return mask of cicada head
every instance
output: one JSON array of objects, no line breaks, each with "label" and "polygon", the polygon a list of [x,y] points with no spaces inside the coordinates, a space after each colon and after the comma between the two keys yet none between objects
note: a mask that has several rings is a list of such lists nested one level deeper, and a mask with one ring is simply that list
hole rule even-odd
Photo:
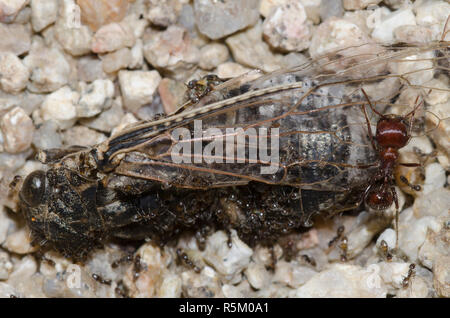
[{"label": "cicada head", "polygon": [[96,209],[96,202],[97,182],[80,176],[78,173],[65,168],[53,168],[45,172],[40,170],[35,171],[28,175],[24,181],[19,194],[20,201],[19,206],[31,230],[34,240],[38,243],[48,243],[65,256],[76,258],[83,258],[89,250],[97,244],[101,236],[101,227],[102,223]]}]

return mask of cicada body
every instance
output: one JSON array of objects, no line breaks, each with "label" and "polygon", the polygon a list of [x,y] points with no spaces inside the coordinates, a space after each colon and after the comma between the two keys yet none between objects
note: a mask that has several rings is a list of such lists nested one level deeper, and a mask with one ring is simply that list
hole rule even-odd
[{"label": "cicada body", "polygon": [[151,238],[166,242],[183,230],[212,226],[235,228],[243,239],[249,243],[272,242],[282,234],[311,225],[314,214],[334,214],[359,207],[365,198],[369,182],[380,182],[380,150],[372,136],[372,128],[376,128],[377,115],[395,107],[406,114],[415,108],[415,101],[422,100],[424,110],[429,106],[428,96],[435,90],[449,90],[438,83],[449,81],[448,42],[439,42],[427,46],[407,47],[383,47],[372,44],[338,51],[295,68],[262,75],[254,73],[219,84],[197,103],[174,115],[148,122],[137,123],[93,148],[43,152],[40,158],[51,166],[47,172],[35,172],[25,180],[20,195],[22,209],[34,235],[41,240],[52,242],[57,249],[69,256],[83,255],[104,239],[113,236],[131,239]]}]

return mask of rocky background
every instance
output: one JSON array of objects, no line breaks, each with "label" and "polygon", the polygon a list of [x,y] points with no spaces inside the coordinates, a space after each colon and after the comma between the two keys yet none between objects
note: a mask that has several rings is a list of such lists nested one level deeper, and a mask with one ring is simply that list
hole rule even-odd
[{"label": "rocky background", "polygon": [[[399,194],[403,210],[400,216],[399,251],[392,253],[395,243],[395,232],[377,217],[365,212],[319,222],[306,234],[288,238],[299,252],[290,256],[278,244],[272,249],[263,247],[249,248],[232,232],[232,248],[227,247],[228,236],[220,230],[209,237],[204,251],[199,250],[193,237],[185,236],[175,244],[160,248],[149,242],[140,246],[121,246],[111,243],[93,253],[84,264],[75,264],[51,251],[40,256],[31,244],[28,230],[17,213],[14,200],[8,196],[8,185],[14,175],[24,175],[43,166],[34,159],[35,150],[73,145],[93,146],[130,123],[151,118],[158,113],[171,113],[184,99],[186,82],[212,72],[223,78],[235,77],[256,68],[269,72],[281,68],[296,65],[330,50],[374,40],[383,43],[422,43],[440,39],[450,8],[449,1],[367,0],[222,0],[0,0],[0,297],[7,297],[378,297],[450,297],[450,196],[446,171],[449,167],[448,152],[436,151],[428,136],[416,137],[403,151],[403,155],[415,157],[414,146],[430,156],[423,170],[426,178],[424,189],[419,193]],[[448,94],[442,97],[448,113],[450,100]],[[442,138],[450,145],[448,130],[444,129]],[[344,226],[343,234],[337,235],[339,226]]]}]

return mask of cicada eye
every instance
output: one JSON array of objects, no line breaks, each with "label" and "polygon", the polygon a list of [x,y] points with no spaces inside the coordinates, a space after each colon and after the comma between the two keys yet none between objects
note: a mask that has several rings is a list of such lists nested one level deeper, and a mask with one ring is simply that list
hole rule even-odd
[{"label": "cicada eye", "polygon": [[388,208],[392,205],[393,201],[393,196],[392,192],[388,189],[385,189],[381,187],[382,188],[376,188],[368,193],[367,197],[366,198],[366,204],[371,208],[375,210],[384,210]]},{"label": "cicada eye", "polygon": [[23,183],[22,188],[20,192],[20,198],[27,203],[30,207],[35,207],[44,202],[45,198],[44,197],[45,193],[46,181],[46,175],[44,171],[39,170],[33,172],[27,176]]}]

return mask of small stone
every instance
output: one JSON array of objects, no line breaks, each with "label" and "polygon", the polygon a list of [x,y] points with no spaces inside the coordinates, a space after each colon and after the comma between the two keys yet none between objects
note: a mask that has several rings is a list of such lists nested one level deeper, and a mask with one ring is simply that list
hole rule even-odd
[{"label": "small stone", "polygon": [[9,276],[12,271],[13,267],[13,265],[10,260],[9,257],[8,253],[5,252],[0,250],[0,281],[3,280],[7,280]]},{"label": "small stone", "polygon": [[91,48],[94,53],[103,53],[115,51],[127,47],[131,47],[135,44],[135,39],[133,31],[130,26],[126,23],[112,23],[103,26],[96,32],[92,40],[92,44]]},{"label": "small stone", "polygon": [[259,13],[265,18],[271,14],[272,10],[274,10],[278,7],[285,4],[292,0],[261,0],[260,3],[259,9]]},{"label": "small stone", "polygon": [[414,14],[410,8],[395,11],[390,14],[386,16],[381,18],[381,20],[375,27],[372,33],[372,38],[377,41],[381,43],[392,43],[394,39],[394,33],[395,29],[401,26],[408,25],[416,25],[415,17]]},{"label": "small stone", "polygon": [[228,50],[226,46],[220,43],[212,43],[208,44],[201,48],[200,53],[201,58],[199,62],[199,66],[203,69],[207,70],[211,70],[218,66],[219,64],[223,63],[229,59],[229,54]]},{"label": "small stone", "polygon": [[439,232],[443,225],[434,217],[430,216],[426,216],[416,219],[413,214],[412,208],[408,208],[401,213],[399,219],[399,241],[398,243],[399,247],[411,262],[416,262],[418,258],[418,253],[420,248],[425,241],[426,237],[428,231]]},{"label": "small stone", "polygon": [[148,8],[146,18],[154,25],[165,27],[169,26],[176,23],[182,7],[182,2],[175,0],[149,0],[147,4]]},{"label": "small stone", "polygon": [[93,34],[87,26],[81,25],[80,18],[80,12],[79,7],[75,4],[73,0],[63,0],[59,6],[59,13],[54,30],[55,32],[55,37],[64,49],[64,50],[74,56],[78,56],[86,54],[90,52]]},{"label": "small stone", "polygon": [[31,32],[27,29],[25,25],[19,24],[4,24],[0,23],[0,39],[1,37],[0,46],[0,51],[8,51],[18,56],[19,56],[29,51],[31,44]]},{"label": "small stone", "polygon": [[228,237],[222,230],[217,232],[208,237],[204,256],[204,261],[212,266],[222,275],[224,275],[225,280],[230,281],[243,270],[246,268],[250,261],[253,250],[238,238],[235,230],[231,230],[231,236],[232,244],[231,248],[227,245]]},{"label": "small stone", "polygon": [[164,108],[164,112],[167,114],[172,114],[182,105],[184,101],[187,88],[185,84],[181,82],[175,81],[168,78],[161,79],[158,89],[159,95]]},{"label": "small stone", "polygon": [[229,298],[239,298],[250,297],[252,296],[252,292],[251,287],[248,281],[242,281],[241,283],[237,285],[231,284],[224,284],[222,287],[222,291],[224,295],[224,297]]},{"label": "small stone", "polygon": [[30,74],[28,69],[17,56],[12,53],[8,52],[0,52],[0,85],[3,90],[8,93],[17,94],[26,87]]},{"label": "small stone", "polygon": [[105,135],[83,126],[74,126],[64,131],[63,136],[63,144],[66,146],[71,146],[73,145],[90,147],[100,143],[106,139]]},{"label": "small stone", "polygon": [[379,273],[385,284],[389,285],[393,288],[397,289],[402,287],[403,280],[408,274],[410,263],[398,262],[381,262],[373,266],[376,268],[375,266],[379,266]]},{"label": "small stone", "polygon": [[132,57],[130,49],[126,48],[123,48],[108,54],[106,54],[101,57],[102,61],[102,68],[105,73],[113,73],[118,71],[121,69],[125,69],[131,63]]},{"label": "small stone", "polygon": [[5,241],[1,246],[11,252],[19,254],[27,254],[31,253],[35,251],[40,247],[36,246],[32,246],[31,243],[32,240],[30,231],[28,227],[23,227],[11,233],[9,233]]},{"label": "small stone", "polygon": [[23,166],[25,163],[26,158],[30,155],[30,152],[25,151],[17,154],[11,154],[4,152],[0,152],[0,172],[3,170],[15,171],[16,170]]},{"label": "small stone", "polygon": [[429,42],[432,35],[432,30],[422,26],[414,25],[403,25],[395,28],[394,33],[395,42],[400,43],[408,43],[412,44],[419,43],[425,44]]},{"label": "small stone", "polygon": [[394,229],[388,228],[383,232],[381,233],[376,242],[377,249],[378,248],[381,252],[381,242],[384,241],[385,241],[388,246],[389,249],[391,249],[395,248],[396,242],[396,233]]},{"label": "small stone", "polygon": [[380,0],[343,0],[343,5],[346,11],[347,10],[361,10],[366,8],[370,5],[376,5],[382,1]]},{"label": "small stone", "polygon": [[64,55],[59,49],[55,48],[38,47],[32,49],[28,55],[24,58],[23,62],[27,66],[31,73],[30,78],[30,83],[27,85],[29,90],[36,93],[46,93],[55,91],[68,83],[71,75],[71,67]]},{"label": "small stone", "polygon": [[[446,24],[449,15],[450,9],[450,3],[443,1],[431,1],[429,2],[424,2],[420,5],[414,8],[416,19],[417,24],[425,27],[430,30],[431,30],[432,34],[428,41],[441,41],[442,33]],[[444,40],[449,42],[450,38],[449,33],[448,31]]]},{"label": "small stone", "polygon": [[56,21],[58,12],[58,0],[31,0],[31,21],[34,32],[39,32]]},{"label": "small stone", "polygon": [[227,62],[220,64],[215,72],[219,78],[224,78],[224,79],[237,77],[242,75],[252,70],[251,68],[247,68],[243,66],[240,64],[233,62]]},{"label": "small stone", "polygon": [[164,279],[168,273],[165,273],[168,271],[166,267],[171,261],[170,253],[164,253],[160,248],[148,243],[140,247],[136,254],[140,256],[140,261],[142,269],[139,274],[136,280],[134,277],[134,265],[130,265],[126,272],[125,276],[123,280],[129,291],[131,297],[154,297],[161,288]]},{"label": "small stone", "polygon": [[443,187],[446,182],[446,173],[443,167],[438,163],[431,163],[425,167],[425,179],[426,181],[423,187],[423,194],[425,195],[434,191],[438,190]]},{"label": "small stone", "polygon": [[126,113],[125,116],[122,117],[119,124],[111,131],[111,136],[113,136],[117,134],[121,131],[127,128],[131,125],[139,121],[138,120],[132,113]]},{"label": "small stone", "polygon": [[246,270],[244,272],[251,286],[256,289],[260,289],[267,285],[270,281],[270,276],[264,265],[252,262],[251,262],[248,266]]},{"label": "small stone", "polygon": [[0,282],[0,298],[5,298],[16,297],[18,296],[18,292],[10,285],[6,283],[2,282]]},{"label": "small stone", "polygon": [[124,114],[122,107],[121,98],[113,100],[111,108],[101,112],[99,116],[92,118],[82,119],[81,122],[84,125],[90,128],[104,132],[111,132],[113,128],[119,125]]},{"label": "small stone", "polygon": [[189,271],[185,271],[181,274],[182,282],[182,287],[183,295],[187,297],[196,298],[202,298],[223,297],[222,284],[218,277],[217,273],[210,266],[205,266],[202,270],[200,274],[195,273],[193,270]]},{"label": "small stone", "polygon": [[355,297],[386,298],[387,290],[382,281],[378,265],[372,268],[365,269],[359,266],[343,264],[332,264],[329,268],[317,274],[296,290],[295,296],[303,298],[306,297],[323,297],[340,298]]},{"label": "small stone", "polygon": [[286,68],[292,68],[297,67],[301,65],[309,63],[310,61],[306,56],[300,53],[296,52],[291,52],[283,57],[283,64],[284,64]]},{"label": "small stone", "polygon": [[90,84],[86,84],[82,82],[79,83],[79,87],[81,96],[78,102],[77,111],[77,117],[92,117],[100,113],[101,111],[110,107],[112,103],[112,99],[114,94],[114,83],[110,80],[105,80],[99,79]]},{"label": "small stone", "polygon": [[[356,24],[344,19],[332,17],[318,26],[311,39],[311,44],[309,50],[311,57],[316,58],[337,50],[352,46],[357,47],[363,44],[370,42],[368,36]],[[372,52],[373,48],[368,47],[366,48],[359,48],[365,50],[360,53],[363,54],[366,50]],[[356,56],[355,49],[348,53]]]},{"label": "small stone", "polygon": [[39,149],[43,149],[60,148],[62,145],[62,141],[61,136],[58,131],[58,126],[53,120],[49,120],[41,124],[34,134],[33,140],[33,144]]},{"label": "small stone", "polygon": [[438,217],[442,216],[446,216],[448,212],[448,208],[450,205],[450,190],[446,188],[441,188],[424,195],[419,196],[415,201],[413,207],[415,217],[420,218],[426,216]]},{"label": "small stone", "polygon": [[342,17],[344,13],[344,9],[343,6],[342,1],[328,0],[321,0],[320,11],[320,17],[322,21],[324,21],[331,17]]},{"label": "small stone", "polygon": [[434,276],[433,283],[437,293],[441,297],[450,297],[450,256],[442,256],[437,259],[434,265],[433,270]]},{"label": "small stone", "polygon": [[406,289],[400,289],[398,293],[396,295],[397,298],[424,298],[429,297],[429,293],[430,289],[426,281],[421,277],[417,276],[414,276],[410,278],[408,286]]},{"label": "small stone", "polygon": [[70,89],[70,87],[65,86],[54,92],[48,95],[42,104],[41,111],[41,116],[43,120],[51,120],[55,121],[61,129],[65,129],[71,127],[75,121],[77,113],[76,110],[78,101],[80,97],[79,93]]},{"label": "small stone", "polygon": [[311,35],[310,26],[307,22],[307,18],[305,9],[301,3],[295,0],[291,0],[286,3],[275,8],[264,21],[263,26],[263,32],[265,39],[272,47],[286,51],[301,51],[309,47]]},{"label": "small stone", "polygon": [[283,58],[281,54],[274,54],[270,49],[267,43],[262,41],[262,27],[260,22],[257,25],[235,35],[228,37],[225,41],[230,49],[235,60],[237,62],[252,68],[259,68],[266,72],[271,72],[284,66],[282,62]]},{"label": "small stone", "polygon": [[21,9],[27,4],[27,0],[0,0],[0,22],[3,23],[9,23],[13,22],[16,17]]},{"label": "small stone", "polygon": [[[0,245],[4,243],[7,237],[8,232],[9,228],[14,226],[14,225],[13,221],[9,218],[5,209],[3,205],[0,205]],[[4,159],[2,158],[0,157],[0,159]]]},{"label": "small stone", "polygon": [[119,22],[125,17],[129,4],[130,0],[77,0],[77,4],[80,6],[81,12],[81,19],[83,23],[89,25],[91,30],[95,31],[104,25],[108,24],[112,22]]},{"label": "small stone", "polygon": [[234,1],[226,0],[222,1],[204,0],[194,0],[194,6],[195,16],[198,29],[202,33],[214,40],[218,39],[255,24],[258,20],[259,14],[259,0]]},{"label": "small stone", "polygon": [[123,70],[119,72],[119,82],[124,102],[124,106],[131,111],[136,111],[143,105],[151,102],[154,94],[161,80],[161,77],[157,71],[125,71]]},{"label": "small stone", "polygon": [[181,296],[182,288],[182,282],[181,278],[177,275],[173,274],[168,274],[168,275],[164,277],[160,288],[157,292],[156,296],[159,298],[177,298]]},{"label": "small stone", "polygon": [[282,260],[277,262],[273,279],[274,282],[278,282],[286,285],[293,288],[297,288],[303,285],[318,273],[309,267],[299,265],[296,261],[287,262]]},{"label": "small stone", "polygon": [[87,55],[77,59],[77,72],[79,81],[88,82],[92,82],[98,79],[105,79],[107,76],[103,70],[102,61],[97,56],[93,55]]},{"label": "small stone", "polygon": [[128,64],[128,68],[131,69],[141,69],[144,64],[143,42],[141,39],[140,39],[138,39],[133,47],[132,47],[130,52],[131,54],[130,62]]},{"label": "small stone", "polygon": [[433,267],[436,260],[437,259],[442,256],[450,256],[450,251],[448,247],[448,243],[450,240],[450,232],[447,227],[443,227],[437,234],[431,231],[428,231],[425,241],[420,248],[418,257],[422,265],[427,268],[431,270]]},{"label": "small stone", "polygon": [[427,111],[435,115],[427,116],[427,120],[432,126],[430,127],[437,127],[431,133],[431,137],[433,141],[437,144],[437,148],[442,150],[448,156],[450,156],[450,121],[446,120],[439,120],[443,118],[448,118],[450,115],[450,99],[444,103],[440,103],[428,108]]},{"label": "small stone", "polygon": [[161,69],[163,73],[167,73],[170,77],[178,80],[182,80],[192,74],[199,59],[199,49],[193,45],[186,30],[176,25],[171,25],[166,30],[161,32],[157,31],[152,31],[144,36],[144,55],[146,60],[157,69]]},{"label": "small stone", "polygon": [[148,20],[144,19],[141,14],[135,13],[133,13],[128,15],[124,18],[123,22],[129,25],[133,31],[134,36],[136,40],[142,38],[146,29],[149,25],[150,24]]},{"label": "small stone", "polygon": [[1,118],[0,124],[0,128],[2,132],[4,140],[4,147],[7,152],[12,153],[18,153],[23,151],[29,148],[33,139],[34,127],[33,123],[30,117],[19,107],[15,107]]}]

